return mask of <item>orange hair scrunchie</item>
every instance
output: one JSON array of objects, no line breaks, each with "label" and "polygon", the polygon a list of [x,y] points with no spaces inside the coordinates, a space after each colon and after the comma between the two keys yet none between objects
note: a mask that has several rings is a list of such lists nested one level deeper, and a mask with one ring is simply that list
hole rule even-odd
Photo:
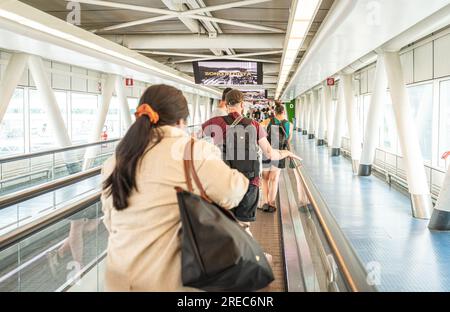
[{"label": "orange hair scrunchie", "polygon": [[148,104],[143,104],[139,106],[136,113],[135,114],[136,118],[139,118],[145,115],[149,117],[151,123],[153,124],[157,124],[160,118],[158,113],[154,111],[150,105]]}]

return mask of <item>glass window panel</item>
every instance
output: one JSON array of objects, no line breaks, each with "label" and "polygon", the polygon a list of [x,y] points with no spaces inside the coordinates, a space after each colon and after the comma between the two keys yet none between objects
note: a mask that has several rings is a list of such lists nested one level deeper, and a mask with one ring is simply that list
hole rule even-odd
[{"label": "glass window panel", "polygon": [[[440,121],[439,148],[439,158],[441,158],[444,153],[450,150],[450,80],[440,82],[440,112],[439,117]],[[446,165],[445,160],[440,159],[440,166],[443,167]],[[450,163],[450,159],[448,159],[447,164]]]},{"label": "glass window panel", "polygon": [[137,107],[139,103],[139,99],[137,98],[128,98],[128,102],[133,123],[135,120],[135,115],[137,108]]},{"label": "glass window panel", "polygon": [[380,144],[382,148],[388,151],[395,153],[397,152],[397,142],[398,140],[397,135],[395,118],[392,105],[392,101],[389,93],[386,98],[386,102],[384,118],[381,130],[380,139]]},{"label": "glass window panel", "polygon": [[119,138],[121,134],[121,125],[120,116],[119,103],[117,97],[113,97],[111,100],[109,107],[103,131],[106,131],[108,137],[106,138],[111,139]]},{"label": "glass window panel", "polygon": [[98,99],[97,95],[74,93],[72,93],[72,112],[71,116],[72,120],[72,140],[73,144],[78,144],[87,143],[92,133],[96,118],[98,103]]},{"label": "glass window panel", "polygon": [[8,155],[19,154],[25,153],[24,108],[24,89],[16,89],[10,102],[4,117],[0,125],[0,156],[4,157]]},{"label": "glass window panel", "polygon": [[414,127],[416,128],[422,153],[424,160],[430,162],[432,159],[432,153],[433,149],[432,144],[433,126],[432,128],[433,116],[433,84],[422,84],[424,85],[419,85],[408,88],[408,90],[414,121]]},{"label": "glass window panel", "polygon": [[[29,90],[29,102],[30,124],[30,151],[35,152],[41,150],[46,150],[58,147],[55,138],[55,130],[51,126],[51,122],[45,105],[42,101],[38,90]],[[58,128],[57,131],[61,131]]]},{"label": "glass window panel", "polygon": [[66,128],[67,128],[68,115],[67,102],[67,93],[63,91],[55,91],[55,94],[59,108],[63,118]]},{"label": "glass window panel", "polygon": [[192,115],[193,117],[193,106],[192,104],[188,104],[189,114],[188,121],[188,125],[194,125]]},{"label": "glass window panel", "polygon": [[[131,116],[132,124],[135,120],[135,113],[138,105],[139,99],[135,98],[127,98],[129,110]],[[122,121],[122,137],[125,135],[128,129],[126,126],[125,121],[123,115],[121,119]]]}]

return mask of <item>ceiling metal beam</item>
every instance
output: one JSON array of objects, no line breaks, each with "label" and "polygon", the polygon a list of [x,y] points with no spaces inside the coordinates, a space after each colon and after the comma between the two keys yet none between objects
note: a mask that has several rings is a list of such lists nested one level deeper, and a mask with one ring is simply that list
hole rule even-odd
[{"label": "ceiling metal beam", "polygon": [[[189,18],[183,17],[182,18],[181,13],[185,12],[185,9],[182,2],[178,1],[179,2],[176,2],[172,0],[161,0],[164,5],[169,9],[173,11],[179,12],[178,16],[177,16],[180,21],[192,32],[194,33],[198,33],[200,32],[201,24],[197,21]],[[133,21],[134,25],[143,25],[138,21]],[[117,25],[114,27],[118,27],[121,25]]]},{"label": "ceiling metal beam", "polygon": [[[194,59],[190,59],[177,61],[173,62],[176,64],[183,63],[189,63],[191,62],[202,61],[220,59],[240,59],[246,57],[260,56],[271,55],[279,54],[283,53],[283,50],[277,50],[279,51],[258,52],[253,53],[237,54],[232,56],[228,55],[220,56],[221,57],[213,56],[205,56]],[[267,61],[265,60],[259,60],[262,61]],[[278,62],[273,62],[276,63],[280,63]]]},{"label": "ceiling metal beam", "polygon": [[[262,59],[258,59],[248,58],[238,57],[235,55],[228,55],[223,59],[240,61],[249,62],[258,62],[274,64],[280,64],[280,61],[268,60]],[[190,61],[186,60],[186,61],[181,62],[184,63],[193,62],[191,61]],[[173,62],[176,64],[180,64],[180,62]]]},{"label": "ceiling metal beam", "polygon": [[[173,10],[162,9],[136,5],[108,1],[94,0],[71,0],[71,2],[75,2],[87,4],[128,10],[155,14],[170,15],[180,15],[180,12]],[[218,5],[195,9],[189,11],[181,12],[181,15],[196,14],[200,14],[208,12],[223,10],[238,7],[247,6],[260,3],[272,1],[273,0],[245,0],[243,1],[238,1],[230,3]]]},{"label": "ceiling metal beam", "polygon": [[[273,64],[263,64],[263,69],[264,77],[269,76],[272,74],[280,73],[279,72],[279,65]],[[184,64],[177,64],[174,68],[182,72],[189,73],[193,73],[193,69],[192,64],[182,63]]]},{"label": "ceiling metal beam", "polygon": [[285,30],[280,29],[276,28],[259,25],[247,23],[231,20],[224,19],[212,17],[199,15],[187,15],[187,17],[195,19],[199,19],[201,20],[215,22],[220,24],[224,24],[241,27],[246,28],[254,29],[264,31],[279,33],[285,33]]},{"label": "ceiling metal beam", "polygon": [[[97,30],[91,30],[94,32],[99,32],[104,31],[115,30],[133,26],[136,26],[169,19],[178,18],[182,20],[187,18],[205,21],[214,22],[221,24],[225,24],[235,26],[270,32],[281,33],[285,33],[285,30],[266,26],[253,24],[231,20],[223,19],[209,16],[192,14],[186,15],[178,14],[176,15],[167,15],[149,18],[134,21],[110,26]],[[189,12],[188,10],[183,12]],[[84,0],[82,1],[88,1]]]},{"label": "ceiling metal beam", "polygon": [[[219,31],[219,27],[216,23],[208,22],[195,21],[191,19],[190,20],[200,24],[205,28],[209,35],[210,34],[215,34]],[[206,7],[203,2],[199,3],[199,1],[195,0],[187,0],[186,4],[190,10],[198,9],[204,7]],[[223,54],[222,50],[218,49],[210,49],[211,51],[214,55],[219,56],[223,55]],[[212,16],[210,12],[205,12],[203,13],[199,13],[199,14]]]},{"label": "ceiling metal beam", "polygon": [[[100,31],[113,30],[127,27],[140,25],[162,20],[175,18],[176,17],[181,19],[186,18],[194,19],[213,22],[254,29],[273,32],[284,33],[285,31],[280,29],[236,21],[212,17],[213,16],[199,15],[198,12],[202,13],[242,6],[246,6],[257,3],[266,2],[272,0],[248,0],[214,6],[180,12],[176,10],[168,10],[152,8],[141,6],[118,3],[108,1],[90,0],[74,0],[77,2],[87,4],[117,8],[142,12],[157,14],[163,14],[163,16],[148,18],[131,22],[110,26],[106,28],[94,31]],[[169,0],[161,0],[166,4],[172,2]]]},{"label": "ceiling metal beam", "polygon": [[[229,55],[225,55],[221,56],[211,55],[195,54],[175,52],[157,51],[152,51],[136,50],[136,52],[144,54],[149,54],[167,56],[191,57],[198,58],[194,60],[178,61],[174,63],[184,63],[201,60],[225,59],[231,56]],[[237,58],[243,57],[259,56],[268,55],[272,55],[279,54],[283,53],[283,50],[278,50],[276,51],[258,52],[232,55]]]},{"label": "ceiling metal beam", "polygon": [[254,50],[263,49],[283,49],[285,36],[281,34],[260,34],[256,36],[253,34],[222,34],[216,38],[212,39],[205,35],[187,34],[189,35],[103,35],[104,38],[126,46],[131,49],[136,50],[159,50],[204,49],[208,50],[213,48],[216,49],[225,49],[229,48],[240,49],[250,49]]}]

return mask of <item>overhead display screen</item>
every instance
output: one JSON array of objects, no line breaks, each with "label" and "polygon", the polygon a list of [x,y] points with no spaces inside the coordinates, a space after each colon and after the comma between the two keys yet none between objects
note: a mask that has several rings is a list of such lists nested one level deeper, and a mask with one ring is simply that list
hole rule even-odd
[{"label": "overhead display screen", "polygon": [[256,62],[226,61],[200,61],[193,63],[196,84],[211,86],[228,86],[233,87],[237,86],[262,85],[263,83],[262,63]]},{"label": "overhead display screen", "polygon": [[243,91],[245,101],[250,102],[266,100],[267,98],[267,90],[254,90],[250,91],[242,90],[242,93]]}]

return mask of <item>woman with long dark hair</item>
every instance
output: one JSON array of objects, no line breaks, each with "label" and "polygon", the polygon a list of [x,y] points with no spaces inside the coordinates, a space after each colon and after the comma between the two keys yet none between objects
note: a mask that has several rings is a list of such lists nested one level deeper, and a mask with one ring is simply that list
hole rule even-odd
[{"label": "woman with long dark hair", "polygon": [[[195,290],[183,288],[181,278],[181,256],[179,232],[181,224],[175,187],[187,188],[183,164],[184,149],[190,138],[184,129],[186,120],[189,114],[187,102],[181,91],[173,87],[162,85],[156,85],[147,89],[140,100],[136,115],[136,120],[118,146],[115,155],[105,163],[103,170],[104,177],[102,198],[103,210],[105,214],[104,222],[110,234],[108,243],[106,273],[106,291],[178,291]],[[194,166],[209,198],[224,208],[230,209],[238,205],[248,189],[249,181],[239,172],[231,169],[222,161],[220,150],[205,141],[197,141],[194,148]]]}]

